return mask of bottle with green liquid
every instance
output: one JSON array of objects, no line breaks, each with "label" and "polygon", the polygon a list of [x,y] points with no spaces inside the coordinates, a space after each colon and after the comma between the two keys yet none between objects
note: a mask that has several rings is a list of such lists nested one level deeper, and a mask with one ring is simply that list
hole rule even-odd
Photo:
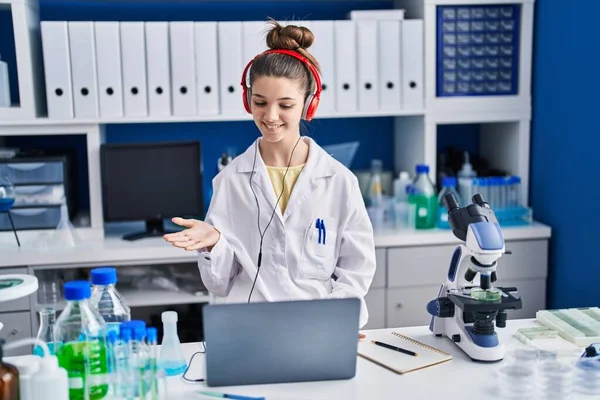
[{"label": "bottle with green liquid", "polygon": [[429,176],[429,166],[421,164],[416,165],[416,176],[412,184],[407,188],[409,204],[415,206],[415,229],[431,229],[436,227],[437,213],[437,199],[435,187]]},{"label": "bottle with green liquid", "polygon": [[57,320],[54,333],[55,339],[55,352],[58,358],[59,365],[67,370],[69,379],[69,400],[97,400],[105,398],[108,392],[108,364],[106,344],[106,325],[99,313],[88,304],[91,293],[90,283],[86,281],[72,281],[64,284],[64,297],[68,304]]}]

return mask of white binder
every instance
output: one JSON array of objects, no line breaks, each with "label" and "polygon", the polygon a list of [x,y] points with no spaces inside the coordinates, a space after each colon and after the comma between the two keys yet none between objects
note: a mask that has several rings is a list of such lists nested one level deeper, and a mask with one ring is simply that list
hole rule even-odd
[{"label": "white binder", "polygon": [[260,53],[267,50],[266,39],[266,35],[270,26],[262,21],[242,21],[242,31],[243,53],[242,61],[244,66]]},{"label": "white binder", "polygon": [[371,20],[356,21],[357,35],[358,90],[358,109],[361,111],[377,111],[379,107],[378,55],[378,28],[377,21]]},{"label": "white binder", "polygon": [[355,21],[345,20],[337,20],[334,22],[335,56],[335,62],[336,66],[335,70],[336,92],[336,111],[341,112],[352,112],[357,111],[358,107],[357,100],[357,74],[356,61],[357,57],[356,44],[356,25]]},{"label": "white binder", "polygon": [[79,22],[69,21],[69,45],[71,52],[71,74],[73,85],[73,103],[75,110],[75,118],[94,118],[100,115],[98,107],[98,80],[96,72],[96,49],[94,43],[94,22]]},{"label": "white binder", "polygon": [[380,110],[398,110],[402,108],[402,92],[401,73],[402,69],[401,58],[401,22],[392,20],[378,21],[378,45],[379,51],[378,55],[379,65],[379,106]]},{"label": "white binder", "polygon": [[139,22],[120,22],[121,46],[121,50],[124,96],[124,115],[129,117],[134,116],[147,116],[148,112],[146,60],[145,41],[144,22]]},{"label": "white binder", "polygon": [[315,40],[309,51],[315,58],[319,64],[321,70],[322,90],[320,102],[316,116],[323,114],[330,114],[335,112],[336,106],[335,66],[334,43],[334,25],[333,21],[328,21],[320,20],[318,21],[308,21],[311,30],[315,36]]},{"label": "white binder", "polygon": [[147,81],[148,115],[161,117],[172,115],[172,91],[170,71],[169,32],[169,26],[168,22],[158,21],[152,21],[144,23]]},{"label": "white binder", "polygon": [[48,114],[49,118],[58,119],[69,119],[74,118],[73,99],[72,89],[68,27],[66,21],[41,21],[41,34],[42,38],[44,67]]},{"label": "white binder", "polygon": [[197,115],[210,115],[219,114],[219,86],[218,55],[217,22],[195,22],[194,28],[195,32],[195,54],[196,62],[195,67],[197,101]]},{"label": "white binder", "polygon": [[402,31],[401,35],[402,47],[402,79],[403,85],[402,89],[403,97],[403,108],[410,110],[418,110],[424,108],[424,92],[423,75],[424,75],[423,24],[423,20],[405,20],[401,22]]},{"label": "white binder", "polygon": [[171,73],[172,92],[173,102],[173,114],[180,116],[188,116],[195,115],[197,110],[196,97],[195,64],[203,59],[196,60],[194,43],[195,41],[194,22],[189,22],[170,22]]},{"label": "white binder", "polygon": [[98,83],[99,111],[100,117],[123,117],[123,97],[120,44],[119,22],[94,22]]},{"label": "white binder", "polygon": [[245,113],[242,98],[242,88],[240,84],[244,66],[242,56],[242,22],[218,22],[218,54],[220,78],[220,87],[221,113],[224,115],[237,115]]}]

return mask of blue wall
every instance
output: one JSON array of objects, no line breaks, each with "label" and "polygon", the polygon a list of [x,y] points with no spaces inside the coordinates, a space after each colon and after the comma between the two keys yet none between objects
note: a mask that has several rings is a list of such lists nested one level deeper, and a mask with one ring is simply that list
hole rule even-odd
[{"label": "blue wall", "polygon": [[600,221],[600,214],[594,209],[600,200],[600,191],[598,182],[600,142],[598,126],[600,82],[597,75],[600,70],[600,36],[596,30],[600,3],[596,0],[579,0],[575,6],[562,1],[536,1],[536,13],[533,82],[533,124],[531,150],[531,202],[535,218],[550,225],[553,230],[550,249],[550,263],[548,297],[548,307],[557,308],[600,305],[600,266],[597,255]]}]

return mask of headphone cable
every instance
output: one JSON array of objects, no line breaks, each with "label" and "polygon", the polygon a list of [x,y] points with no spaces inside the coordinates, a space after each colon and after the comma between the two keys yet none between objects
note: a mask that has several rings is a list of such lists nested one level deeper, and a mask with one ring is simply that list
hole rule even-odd
[{"label": "headphone cable", "polygon": [[302,137],[301,134],[292,150],[287,167],[282,179],[282,189],[267,225],[261,233],[260,222],[260,206],[255,192],[252,185],[252,178],[254,174],[257,155],[258,139],[255,143],[255,152],[252,170],[250,176],[249,183],[255,199],[258,211],[257,224],[260,237],[259,253],[258,255],[257,270],[250,293],[249,292],[248,303],[249,303],[257,280],[261,265],[262,259],[262,248],[264,235],[272,221],[281,198],[285,189],[285,178],[289,170],[295,150]]}]

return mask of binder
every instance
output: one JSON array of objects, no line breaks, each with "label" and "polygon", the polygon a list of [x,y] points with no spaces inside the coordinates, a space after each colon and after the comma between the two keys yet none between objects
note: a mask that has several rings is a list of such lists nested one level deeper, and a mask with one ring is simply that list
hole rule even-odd
[{"label": "binder", "polygon": [[321,68],[321,83],[323,86],[323,90],[321,93],[321,99],[316,116],[320,114],[330,114],[335,112],[335,102],[336,98],[335,93],[335,56],[333,52],[334,41],[333,34],[333,21],[309,21],[311,26],[311,30],[315,36],[315,41],[309,50],[311,54],[315,57]]},{"label": "binder", "polygon": [[218,45],[217,28],[217,22],[196,22],[194,26],[195,34],[195,55],[196,61],[195,65],[196,69],[195,73],[197,89],[197,115],[210,115],[219,114],[220,110],[219,101]]},{"label": "binder", "polygon": [[402,69],[401,56],[402,52],[401,43],[401,22],[392,20],[378,21],[378,46],[379,74],[378,78],[379,94],[379,110],[398,110],[402,108],[402,94],[401,73]]},{"label": "binder", "polygon": [[123,98],[121,60],[120,43],[119,22],[94,22],[94,27],[98,81],[99,113],[100,117],[123,117]]},{"label": "binder", "polygon": [[334,23],[334,48],[335,57],[336,111],[341,112],[352,112],[357,111],[358,107],[357,102],[357,74],[356,61],[357,57],[356,44],[356,22],[347,20],[336,20]]},{"label": "binder", "polygon": [[[387,330],[381,331],[371,331],[367,333],[365,338],[359,341],[358,346],[358,354],[364,358],[369,360],[377,364],[398,374],[405,374],[417,370],[436,365],[452,360],[451,354],[396,332],[391,332]],[[400,352],[376,345],[371,341],[377,341],[381,342],[417,353],[418,356],[408,355]]]},{"label": "binder", "polygon": [[169,26],[167,22],[155,21],[144,23],[147,79],[148,116],[168,116],[172,115],[171,99],[172,90],[170,73],[169,32]]},{"label": "binder", "polygon": [[403,108],[410,110],[417,110],[424,108],[424,86],[423,82],[424,68],[424,52],[423,47],[424,43],[423,20],[405,20],[401,22],[402,31],[401,35],[402,49],[402,82]]},{"label": "binder", "polygon": [[218,22],[218,55],[220,79],[220,85],[219,89],[221,102],[220,106],[222,115],[237,115],[245,113],[242,98],[242,88],[240,84],[244,66],[242,59],[242,23],[237,21],[232,22],[228,21],[226,22]]},{"label": "binder", "polygon": [[41,21],[42,51],[43,55],[48,114],[49,118],[58,119],[70,119],[74,118],[73,98],[71,74],[70,53],[68,30],[67,21]]},{"label": "binder", "polygon": [[264,51],[267,50],[266,40],[266,36],[269,27],[264,21],[243,21],[242,24],[243,58],[242,62],[245,64],[251,61],[255,56]]},{"label": "binder", "polygon": [[196,62],[200,62],[202,59],[196,60],[194,43],[195,41],[194,22],[170,22],[171,73],[172,92],[173,102],[173,114],[180,116],[188,116],[195,115],[197,110],[196,97],[196,83],[195,78]]},{"label": "binder", "polygon": [[358,94],[358,107],[359,111],[377,111],[379,108],[379,90],[378,67],[378,28],[377,21],[371,20],[362,20],[356,22],[357,34]]},{"label": "binder", "polygon": [[70,57],[72,75],[73,93],[74,113],[76,118],[94,118],[99,116],[99,112],[97,86],[96,58],[94,32],[93,22],[78,22],[68,21]]},{"label": "binder", "polygon": [[122,71],[123,75],[124,111],[124,116],[148,116],[147,81],[145,35],[144,22],[135,22],[120,22],[121,46]]}]

